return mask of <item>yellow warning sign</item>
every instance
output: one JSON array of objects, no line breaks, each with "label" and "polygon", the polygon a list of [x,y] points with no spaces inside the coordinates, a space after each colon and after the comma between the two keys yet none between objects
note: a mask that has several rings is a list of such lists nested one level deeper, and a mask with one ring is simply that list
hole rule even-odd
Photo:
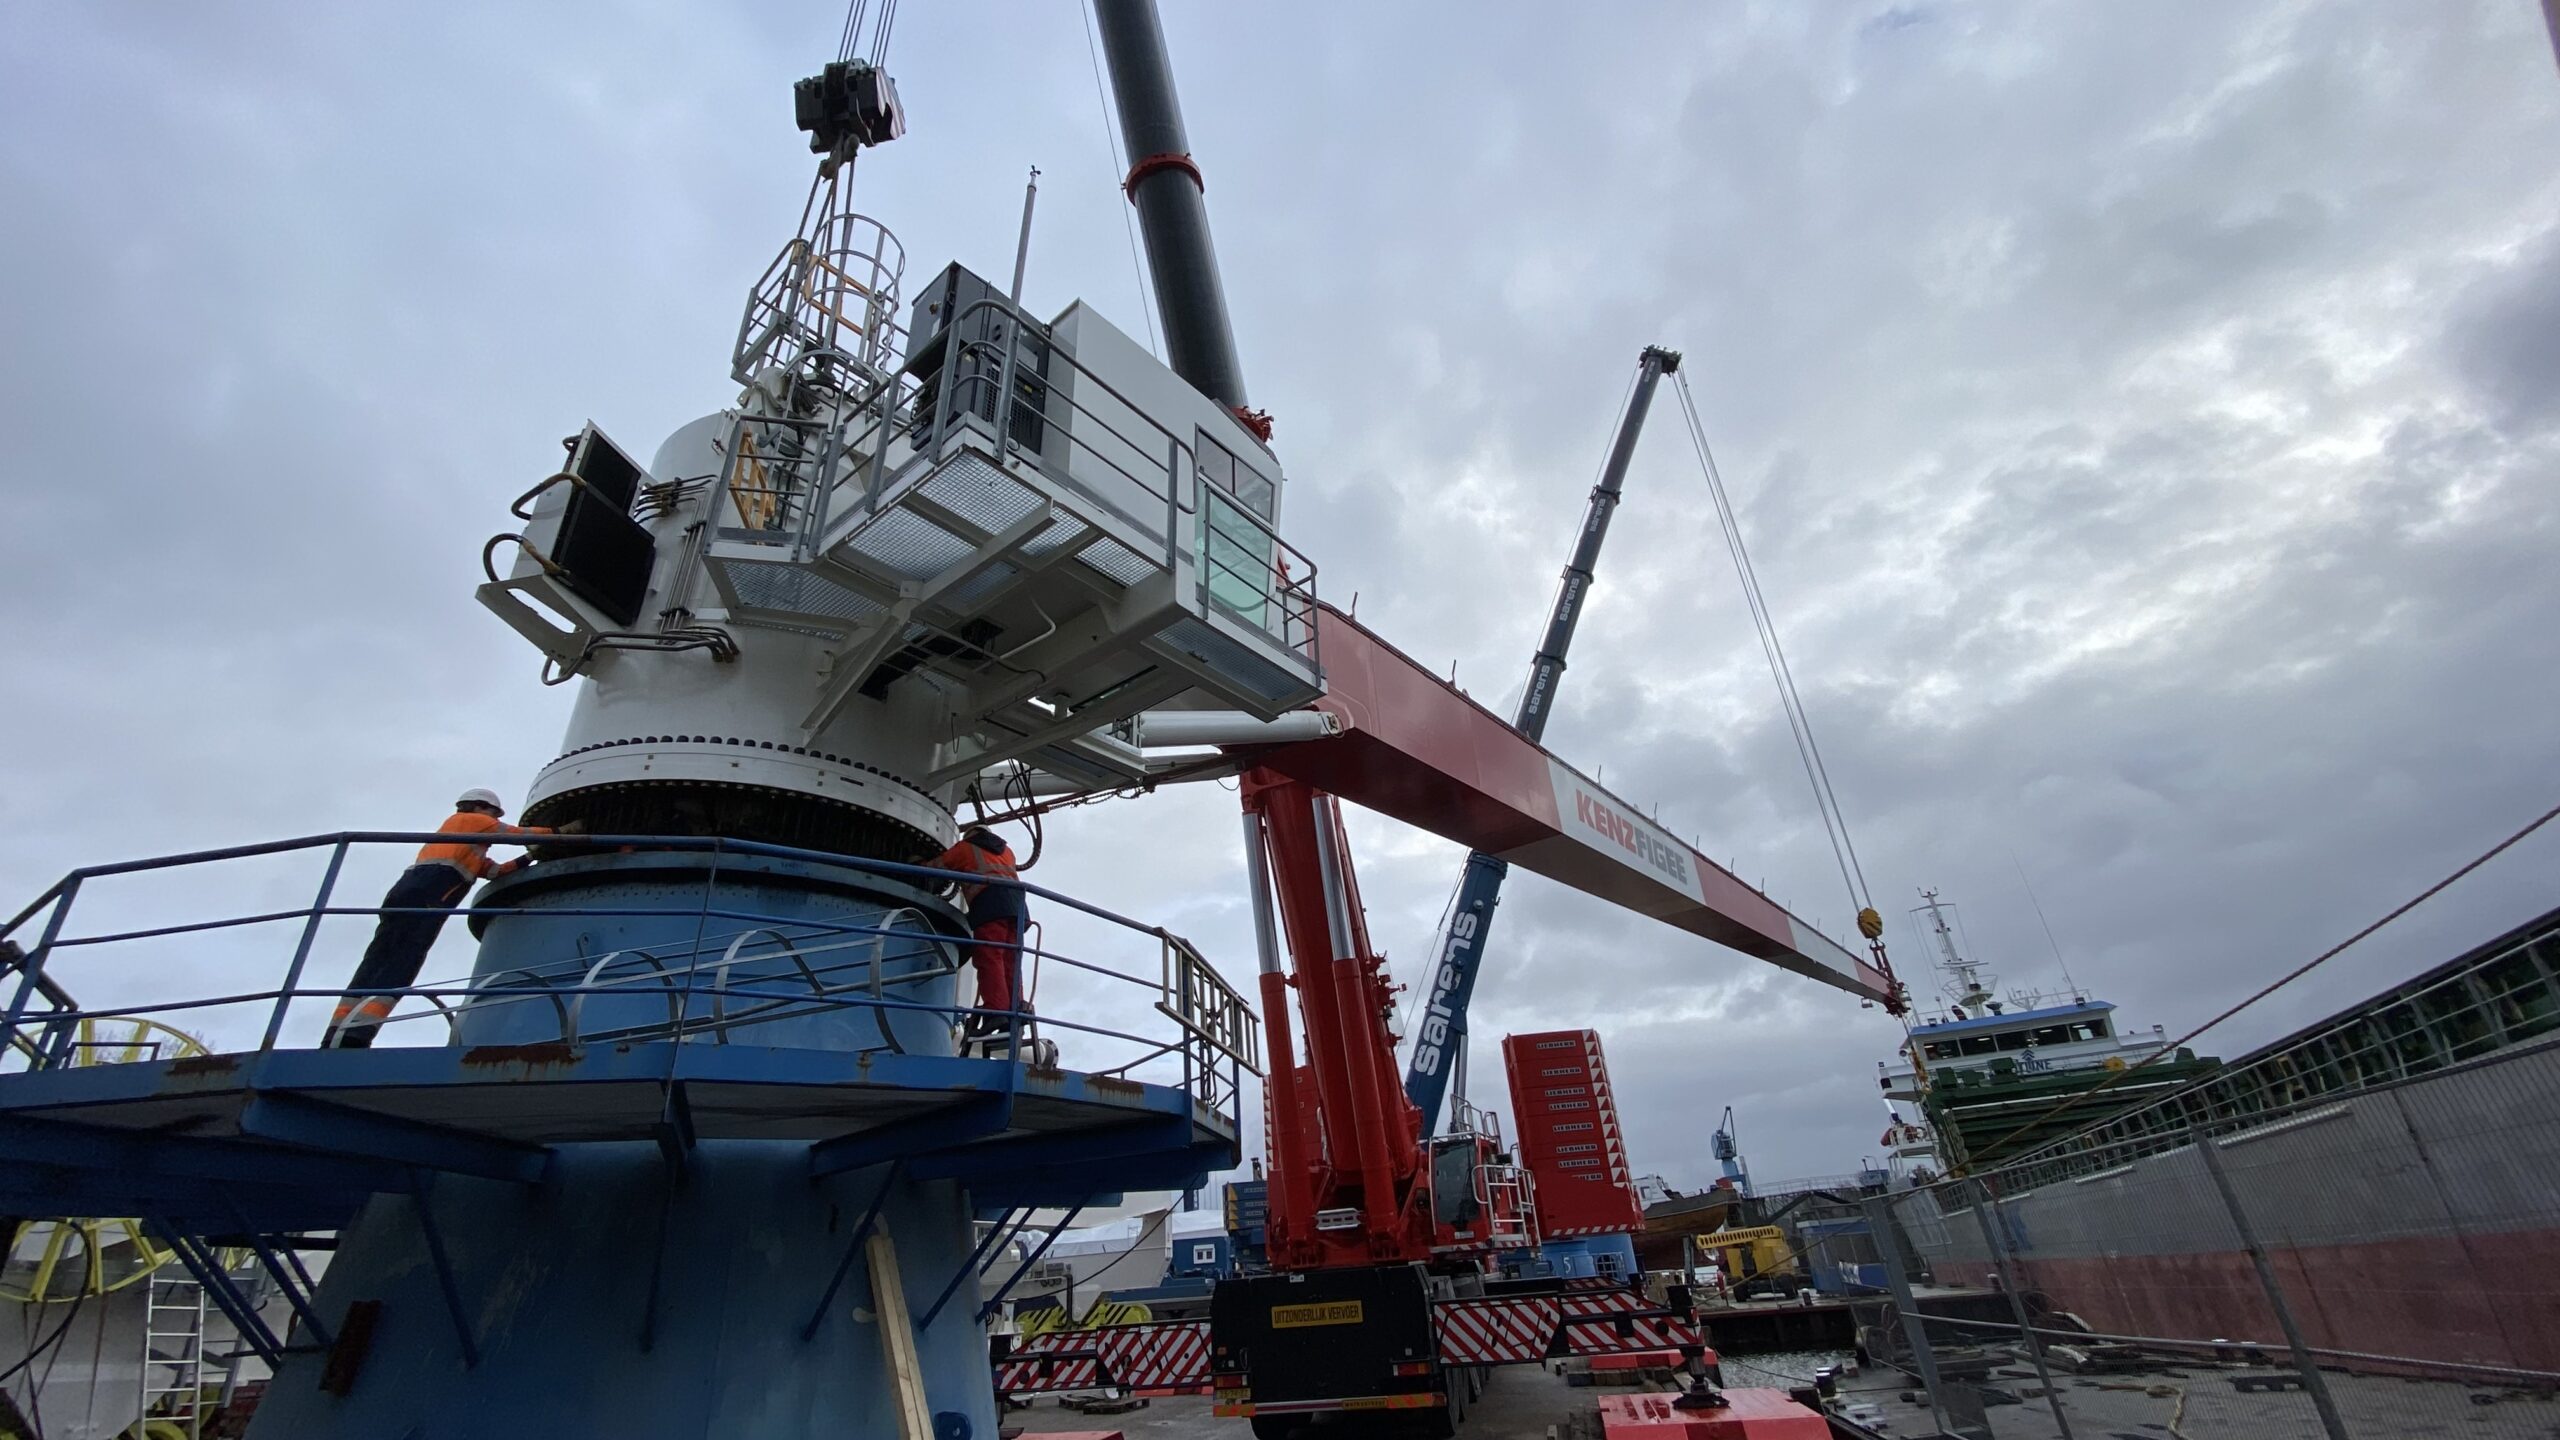
[{"label": "yellow warning sign", "polygon": [[1277,1329],[1357,1324],[1364,1320],[1363,1302],[1356,1300],[1276,1306],[1271,1311],[1271,1327]]}]

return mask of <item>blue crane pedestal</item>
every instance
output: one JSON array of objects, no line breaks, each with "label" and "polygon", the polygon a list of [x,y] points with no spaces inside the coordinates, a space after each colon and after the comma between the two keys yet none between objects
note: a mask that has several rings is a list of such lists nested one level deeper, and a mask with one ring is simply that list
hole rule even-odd
[{"label": "blue crane pedestal", "polygon": [[[197,1263],[196,1244],[255,1242],[300,1318],[289,1334],[250,1333],[277,1365],[251,1437],[724,1436],[922,1439],[996,1434],[981,1301],[1014,1271],[985,1222],[1144,1188],[1179,1188],[1235,1161],[1235,1124],[1191,1091],[953,1052],[961,922],[946,901],[894,878],[817,859],[692,851],[556,859],[492,886],[473,904],[481,946],[470,993],[449,1008],[449,1046],[265,1052],[0,1074],[0,1168],[44,1176],[42,1214],[145,1215]],[[335,1227],[340,1241],[316,1292],[297,1286],[285,1237]],[[23,1204],[23,1183],[0,1180],[0,1204]]]}]

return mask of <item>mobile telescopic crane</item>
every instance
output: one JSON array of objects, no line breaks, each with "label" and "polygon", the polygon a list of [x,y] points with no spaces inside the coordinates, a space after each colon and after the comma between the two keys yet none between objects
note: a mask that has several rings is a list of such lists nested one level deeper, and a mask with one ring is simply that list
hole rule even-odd
[{"label": "mobile telescopic crane", "polygon": [[[1463,1071],[1469,1006],[1509,865],[1502,857],[1477,849],[1466,858],[1458,890],[1431,967],[1404,1084],[1419,1112],[1423,1134],[1436,1134],[1453,1076]],[[1680,354],[1650,345],[1639,355],[1638,372],[1601,475],[1591,493],[1575,548],[1564,569],[1546,628],[1534,657],[1512,726],[1533,743],[1542,740],[1611,519],[1658,380],[1679,367]]]},{"label": "mobile telescopic crane", "polygon": [[[998,1363],[998,1389],[1015,1396],[1088,1384],[1099,1373],[1137,1389],[1213,1385],[1219,1414],[1246,1417],[1266,1440],[1321,1412],[1403,1412],[1423,1430],[1448,1434],[1480,1367],[1635,1349],[1704,1348],[1684,1292],[1658,1305],[1637,1289],[1593,1280],[1498,1281],[1485,1274],[1492,1250],[1537,1242],[1524,1182],[1486,1134],[1434,1135],[1396,1069],[1395,987],[1368,931],[1341,814],[1344,800],[1470,847],[1480,929],[1504,870],[1515,864],[1765,961],[1872,999],[1890,994],[1889,980],[1539,744],[1598,550],[1653,387],[1680,357],[1648,348],[1516,721],[1504,722],[1336,607],[1311,601],[1304,616],[1325,675],[1304,726],[1242,726],[1217,739],[1215,716],[1182,725],[1181,734],[1223,747],[1240,789],[1260,974],[1271,1273],[1222,1279],[1208,1320],[1030,1337]],[[1129,179],[1175,373],[1263,433],[1264,416],[1247,409],[1200,195],[1153,5],[1145,0],[1098,0],[1096,18],[1132,167]]]}]

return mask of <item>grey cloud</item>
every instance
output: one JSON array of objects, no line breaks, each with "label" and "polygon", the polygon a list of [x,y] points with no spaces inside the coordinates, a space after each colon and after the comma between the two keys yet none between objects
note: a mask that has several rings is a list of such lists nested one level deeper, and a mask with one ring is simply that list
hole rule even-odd
[{"label": "grey cloud", "polygon": [[[1328,593],[1492,704],[1516,683],[1637,347],[1681,347],[1881,906],[1898,913],[1922,883],[1963,901],[1970,937],[2013,980],[2058,980],[2017,878],[2025,869],[2080,980],[2173,1029],[2314,951],[2551,801],[2553,529],[2556,80],[2529,5],[2005,9],[1978,5],[1632,6],[1568,27],[1539,7],[1398,6],[1345,26],[1289,8],[1167,7],[1254,398],[1278,413],[1292,536],[1321,561]],[[568,430],[590,416],[636,448],[717,403],[738,301],[787,228],[808,175],[786,97],[835,34],[820,6],[733,16],[636,3],[541,11],[60,10],[0,34],[0,415],[16,445],[0,476],[9,648],[0,875],[23,897],[75,862],[294,832],[422,822],[462,783],[518,787],[552,754],[565,700],[468,597],[477,549]],[[1896,1031],[1851,1000],[1521,876],[1504,902],[1477,1032],[1589,1022],[1607,1035],[1641,1168],[1705,1179],[1704,1121],[1732,1102],[1761,1175],[1843,1171],[1874,1144],[1873,1070]],[[1646,438],[1551,736],[1557,748],[1836,932],[1849,912],[1671,410]],[[966,4],[908,9],[893,58],[917,129],[863,165],[863,201],[907,240],[914,282],[951,256],[991,271],[1008,261],[1023,166],[1045,169],[1031,296],[1044,308],[1083,294],[1144,333],[1083,37],[1068,14]],[[1251,972],[1232,795],[1206,785],[1057,818],[1038,878],[1195,935],[1239,979]],[[2549,905],[2553,844],[2539,841],[2215,1040],[2235,1050]],[[1355,827],[1373,920],[1402,971],[1420,964],[1459,856],[1365,817]],[[1124,1011],[1053,976],[1055,1004]]]},{"label": "grey cloud", "polygon": [[2554,227],[2523,246],[2513,260],[2480,279],[2461,299],[2444,341],[2484,403],[2508,423],[2519,427],[2549,427],[2560,404],[2560,227]]}]

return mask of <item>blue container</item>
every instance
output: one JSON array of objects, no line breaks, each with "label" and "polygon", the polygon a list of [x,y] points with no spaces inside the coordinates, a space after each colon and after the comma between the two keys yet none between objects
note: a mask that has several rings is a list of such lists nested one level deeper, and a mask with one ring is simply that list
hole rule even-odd
[{"label": "blue container", "polygon": [[1637,1260],[1631,1235],[1619,1234],[1544,1242],[1538,1253],[1546,1268],[1544,1273],[1559,1278],[1624,1278],[1637,1273]]}]

